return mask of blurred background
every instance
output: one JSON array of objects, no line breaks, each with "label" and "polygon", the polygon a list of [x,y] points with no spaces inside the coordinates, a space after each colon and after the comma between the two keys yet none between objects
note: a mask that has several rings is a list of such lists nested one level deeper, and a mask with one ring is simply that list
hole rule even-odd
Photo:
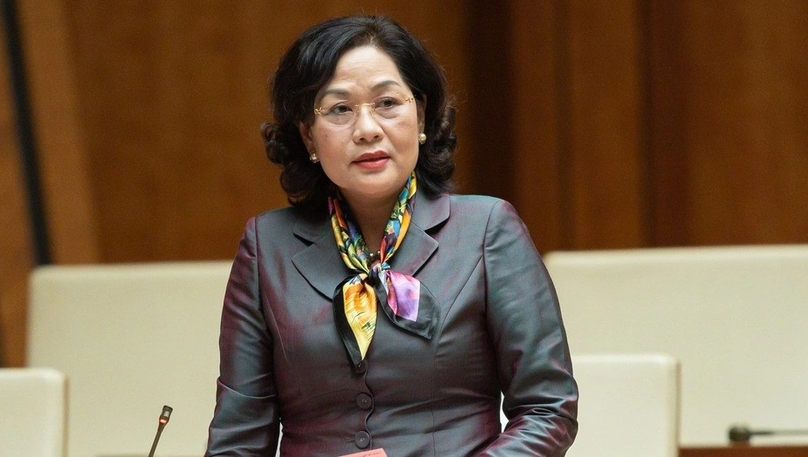
[{"label": "blurred background", "polygon": [[286,204],[276,169],[265,158],[258,127],[268,119],[268,80],[282,53],[304,28],[329,17],[357,13],[390,15],[422,39],[445,67],[458,110],[458,191],[500,196],[514,203],[541,251],[708,245],[807,243],[808,233],[808,2],[801,0],[566,0],[489,2],[481,0],[268,1],[182,0],[3,0],[0,61],[0,366],[24,365],[27,279],[36,265],[231,259],[248,217]]}]

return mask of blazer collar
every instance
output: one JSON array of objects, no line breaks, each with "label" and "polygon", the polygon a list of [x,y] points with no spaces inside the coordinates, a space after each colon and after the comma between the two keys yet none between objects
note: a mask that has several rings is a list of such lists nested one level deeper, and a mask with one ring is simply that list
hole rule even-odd
[{"label": "blazer collar", "polygon": [[[336,247],[329,217],[316,220],[299,219],[293,228],[294,235],[310,245],[293,256],[292,261],[297,269],[315,289],[331,300],[337,287],[345,278],[354,275],[343,262]],[[442,195],[431,199],[419,193],[416,194],[412,220],[404,241],[392,258],[391,269],[407,275],[414,276],[437,250],[439,244],[430,233],[448,219],[450,212],[450,199],[448,195]]]}]

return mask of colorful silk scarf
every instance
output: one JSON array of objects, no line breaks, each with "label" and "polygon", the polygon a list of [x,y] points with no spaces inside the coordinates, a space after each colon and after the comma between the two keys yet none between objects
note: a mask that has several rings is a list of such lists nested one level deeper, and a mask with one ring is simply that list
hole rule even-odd
[{"label": "colorful silk scarf", "polygon": [[351,362],[355,368],[364,360],[375,332],[378,306],[382,308],[393,323],[402,328],[427,338],[431,338],[431,327],[427,329],[424,321],[431,321],[431,315],[422,315],[419,321],[419,300],[421,285],[417,279],[391,270],[389,262],[403,241],[410,224],[417,184],[414,172],[402,190],[387,223],[379,252],[369,251],[362,235],[351,216],[348,207],[337,191],[328,198],[332,228],[337,246],[345,265],[357,275],[347,279],[337,287],[334,297],[334,310],[337,326]]}]

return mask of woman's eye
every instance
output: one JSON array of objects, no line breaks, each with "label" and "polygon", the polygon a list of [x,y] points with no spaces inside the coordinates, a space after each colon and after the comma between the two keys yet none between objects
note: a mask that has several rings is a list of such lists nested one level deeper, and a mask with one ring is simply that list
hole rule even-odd
[{"label": "woman's eye", "polygon": [[391,108],[396,106],[400,103],[394,98],[391,98],[390,97],[379,100],[376,104],[375,103],[376,108],[382,108],[380,109]]},{"label": "woman's eye", "polygon": [[351,112],[351,108],[349,106],[345,105],[337,105],[333,107],[328,111],[329,114],[340,115],[347,114]]}]

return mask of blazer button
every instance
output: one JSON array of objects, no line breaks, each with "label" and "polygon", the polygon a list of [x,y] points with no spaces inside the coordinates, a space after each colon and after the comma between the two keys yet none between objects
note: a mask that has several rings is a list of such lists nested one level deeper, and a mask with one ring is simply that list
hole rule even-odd
[{"label": "blazer button", "polygon": [[357,447],[364,449],[368,447],[370,443],[370,436],[368,432],[364,431],[360,431],[355,434],[355,438],[354,440]]},{"label": "blazer button", "polygon": [[365,393],[359,393],[356,398],[356,402],[359,408],[365,410],[372,408],[372,397]]},{"label": "blazer button", "polygon": [[355,372],[360,374],[366,372],[367,370],[367,361],[365,360],[361,360],[355,367]]}]

